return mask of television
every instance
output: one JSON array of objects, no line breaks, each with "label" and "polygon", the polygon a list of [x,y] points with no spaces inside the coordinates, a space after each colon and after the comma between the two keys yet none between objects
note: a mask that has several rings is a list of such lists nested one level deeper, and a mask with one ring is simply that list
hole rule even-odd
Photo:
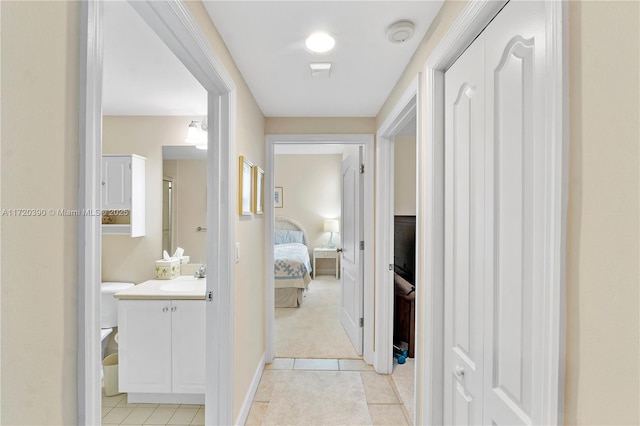
[{"label": "television", "polygon": [[415,286],[415,272],[416,250],[416,216],[403,216],[398,215],[394,217],[394,268],[395,272],[411,284]]}]

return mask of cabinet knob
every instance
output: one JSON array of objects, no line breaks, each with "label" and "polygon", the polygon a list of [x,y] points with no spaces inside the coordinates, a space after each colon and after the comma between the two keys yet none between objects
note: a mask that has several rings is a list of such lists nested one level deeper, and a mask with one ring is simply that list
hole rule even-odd
[{"label": "cabinet knob", "polygon": [[167,312],[168,311],[168,307],[164,307],[162,310],[163,312]]},{"label": "cabinet knob", "polygon": [[173,306],[171,309],[172,312],[175,312],[177,308],[178,307]]},{"label": "cabinet knob", "polygon": [[463,367],[458,365],[458,366],[455,367],[454,373],[458,378],[462,379],[464,376],[464,369]]}]

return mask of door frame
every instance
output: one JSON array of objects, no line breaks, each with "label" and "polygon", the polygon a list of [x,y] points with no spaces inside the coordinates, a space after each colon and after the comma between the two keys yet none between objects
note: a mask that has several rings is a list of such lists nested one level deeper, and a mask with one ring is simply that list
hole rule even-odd
[{"label": "door frame", "polygon": [[[145,0],[129,2],[133,7],[208,92],[208,122],[212,123],[208,131],[207,184],[207,260],[211,278],[206,286],[214,295],[213,303],[207,303],[206,321],[207,325],[206,339],[208,365],[215,368],[206,368],[205,424],[233,424],[233,352],[218,348],[233,348],[234,265],[235,215],[235,150],[236,90],[234,82],[186,6],[178,0]],[[82,424],[101,424],[100,357],[100,292],[98,284],[101,279],[101,224],[98,216],[80,216],[78,226],[78,294],[77,423]],[[78,208],[96,211],[101,208],[102,99],[103,56],[102,51],[103,29],[103,1],[82,2],[80,43],[79,104],[79,177]]]},{"label": "door frame", "polygon": [[[418,270],[418,282],[425,283],[425,291],[417,294],[416,312],[425,313],[417,319],[421,337],[416,344],[416,366],[422,366],[416,372],[416,424],[438,425],[443,423],[444,313],[444,148],[444,73],[501,10],[506,1],[483,0],[468,3],[427,60],[422,81],[424,96],[419,118],[418,160],[422,167],[418,167],[418,251],[424,254],[424,267]],[[545,237],[546,242],[544,292],[546,310],[542,333],[544,355],[542,379],[546,393],[540,415],[542,424],[562,424],[564,411],[564,383],[566,288],[566,224],[568,197],[568,149],[569,145],[568,82],[568,7],[566,2],[544,2],[546,26],[546,78],[549,83],[545,88],[545,133],[548,144],[545,161],[548,166],[545,199],[548,204]]]},{"label": "door frame", "polygon": [[[374,282],[374,256],[373,252],[374,238],[374,134],[270,134],[265,136],[265,194],[273,194],[275,186],[274,175],[274,148],[276,144],[335,144],[365,146],[364,210],[363,214],[365,247],[364,252],[364,283]],[[271,363],[275,356],[275,313],[274,250],[273,245],[275,221],[274,201],[272,196],[266,196],[265,201],[265,241],[264,245],[265,261],[265,363]],[[369,319],[374,317],[374,293],[379,289],[364,285],[363,291],[364,297],[363,357],[365,362],[373,365],[377,371],[376,360],[374,356],[374,326]]]},{"label": "door frame", "polygon": [[[379,373],[391,374],[393,370],[393,326],[394,304],[394,270],[389,266],[394,264],[393,242],[394,214],[394,138],[415,115],[417,125],[416,138],[416,147],[421,146],[418,142],[421,135],[419,130],[421,125],[418,112],[421,89],[421,73],[417,74],[376,133],[376,219],[376,248],[375,252],[376,268],[375,274],[376,283],[381,283],[376,300],[376,315],[377,345],[376,358],[380,368]],[[416,342],[420,341],[420,307],[416,305]],[[416,259],[422,259],[422,253],[418,244],[416,244]],[[420,193],[420,182],[417,177],[416,193]],[[422,290],[417,285],[416,298]],[[416,216],[418,217],[419,204],[416,204]],[[420,270],[420,262],[416,262],[416,269]],[[416,155],[417,170],[419,169],[418,155]],[[416,371],[418,371],[418,360],[416,356]],[[417,235],[421,223],[417,223]]]}]

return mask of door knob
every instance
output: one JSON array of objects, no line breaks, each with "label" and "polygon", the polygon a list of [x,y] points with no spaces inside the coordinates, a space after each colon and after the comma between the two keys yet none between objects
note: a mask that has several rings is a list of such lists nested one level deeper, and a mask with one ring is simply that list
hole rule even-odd
[{"label": "door knob", "polygon": [[455,367],[454,372],[454,373],[457,377],[462,379],[464,376],[464,369],[463,367],[458,365],[458,366]]}]

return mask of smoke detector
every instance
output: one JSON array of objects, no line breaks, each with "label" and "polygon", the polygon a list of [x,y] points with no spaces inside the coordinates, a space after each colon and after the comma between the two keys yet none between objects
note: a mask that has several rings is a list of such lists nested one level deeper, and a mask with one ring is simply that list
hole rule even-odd
[{"label": "smoke detector", "polygon": [[409,21],[403,20],[395,23],[390,26],[387,31],[388,40],[392,43],[397,44],[403,43],[412,38],[414,34],[414,24]]}]

